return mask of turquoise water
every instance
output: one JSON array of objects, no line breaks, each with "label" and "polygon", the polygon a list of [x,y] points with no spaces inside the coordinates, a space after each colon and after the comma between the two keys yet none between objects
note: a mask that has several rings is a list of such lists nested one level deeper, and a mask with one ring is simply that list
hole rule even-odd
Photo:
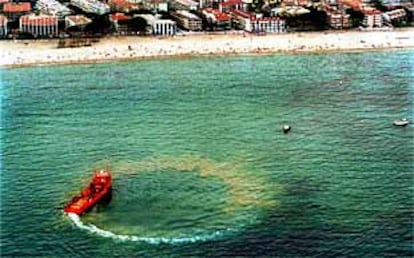
[{"label": "turquoise water", "polygon": [[[414,154],[414,125],[401,128],[391,126],[393,120],[404,117],[414,120],[414,50],[363,53],[197,58],[9,69],[1,69],[1,256],[83,257],[178,256],[218,256],[229,255],[262,256],[346,256],[350,257],[413,256]],[[96,209],[78,219],[64,215],[61,207],[88,182],[95,167],[110,166],[114,175],[114,198],[108,206]],[[290,134],[283,134],[280,127],[289,123],[293,128]]]}]

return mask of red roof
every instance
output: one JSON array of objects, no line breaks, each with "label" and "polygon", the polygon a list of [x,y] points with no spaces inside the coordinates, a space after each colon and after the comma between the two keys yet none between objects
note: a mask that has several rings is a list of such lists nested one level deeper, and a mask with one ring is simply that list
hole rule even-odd
[{"label": "red roof", "polygon": [[58,18],[55,16],[51,16],[41,15],[37,16],[33,15],[25,15],[20,18],[20,24],[27,25],[47,26],[53,26],[57,25],[58,21]]},{"label": "red roof", "polygon": [[205,10],[206,12],[214,15],[217,20],[221,21],[225,21],[230,20],[230,16],[228,14],[218,11],[220,10],[210,8],[206,8]]},{"label": "red roof", "polygon": [[251,16],[250,19],[252,21],[275,21],[282,20],[278,17],[264,17],[258,18],[254,16]]},{"label": "red roof", "polygon": [[361,0],[339,0],[339,3],[349,6],[354,9],[357,10],[363,9],[362,8],[362,4]]},{"label": "red roof", "polygon": [[223,21],[230,20],[230,19],[229,15],[228,15],[224,13],[219,13],[221,14],[217,14],[215,15],[217,20]]},{"label": "red roof", "polygon": [[240,4],[243,2],[240,0],[228,0],[228,1],[221,3],[220,4],[220,5],[225,6],[230,6]]},{"label": "red roof", "polygon": [[297,0],[299,6],[303,6],[308,4],[308,0]]},{"label": "red roof", "polygon": [[135,7],[138,8],[138,4],[131,3],[125,0],[111,0],[109,3],[110,5],[115,6],[122,8],[128,9],[126,8],[131,8],[131,9]]},{"label": "red roof", "polygon": [[111,19],[115,21],[115,20],[117,21],[126,20],[130,19],[130,17],[125,15],[124,13],[114,13],[116,14],[111,14],[110,17]]},{"label": "red roof", "polygon": [[31,10],[31,6],[29,2],[24,2],[20,3],[17,3],[19,4],[13,3],[8,3],[4,4],[3,11],[4,12],[28,12]]},{"label": "red roof", "polygon": [[112,0],[108,3],[112,4],[121,5],[132,5],[132,4],[124,0]]},{"label": "red roof", "polygon": [[363,14],[368,15],[374,15],[381,14],[381,13],[380,11],[376,9],[372,9],[366,10],[363,9],[362,12]]}]

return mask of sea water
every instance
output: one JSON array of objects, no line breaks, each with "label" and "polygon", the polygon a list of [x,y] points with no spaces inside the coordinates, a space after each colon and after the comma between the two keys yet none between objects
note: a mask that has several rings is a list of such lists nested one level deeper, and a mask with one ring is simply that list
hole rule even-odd
[{"label": "sea water", "polygon": [[[35,67],[0,70],[1,80],[1,256],[39,256],[43,257],[218,256],[228,255],[297,257],[306,256],[371,256],[413,256],[413,216],[414,126],[394,127],[391,121],[404,117],[414,121],[414,50],[360,53],[215,57]],[[86,185],[92,176],[93,169],[109,165],[114,175],[112,203],[81,216],[63,214],[63,206]],[[281,128],[287,124],[292,126],[291,132],[285,135]]]}]

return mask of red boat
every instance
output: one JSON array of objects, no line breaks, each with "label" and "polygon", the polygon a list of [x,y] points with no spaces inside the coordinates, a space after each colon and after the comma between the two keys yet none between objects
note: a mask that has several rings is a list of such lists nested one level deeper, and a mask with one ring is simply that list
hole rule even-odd
[{"label": "red boat", "polygon": [[112,177],[109,169],[94,171],[94,176],[88,187],[83,190],[80,195],[73,197],[71,201],[65,206],[64,211],[66,213],[74,213],[80,215],[89,210],[99,203],[105,202],[109,202],[111,198],[112,194]]}]

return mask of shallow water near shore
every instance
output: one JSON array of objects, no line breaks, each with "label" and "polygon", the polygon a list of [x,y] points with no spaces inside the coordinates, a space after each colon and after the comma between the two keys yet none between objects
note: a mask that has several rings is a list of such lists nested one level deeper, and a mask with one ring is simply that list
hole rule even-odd
[{"label": "shallow water near shore", "polygon": [[[414,50],[383,52],[198,58],[37,67],[0,70],[1,118],[1,256],[84,257],[173,256],[221,256],[228,255],[297,257],[306,256],[399,256],[413,256],[414,142],[414,126],[392,127],[392,120],[404,117],[414,121]],[[62,207],[89,182],[93,169],[109,165],[114,173],[114,194],[112,202],[79,218],[62,214]],[[293,126],[290,134],[283,134],[281,129],[286,124]]]}]

